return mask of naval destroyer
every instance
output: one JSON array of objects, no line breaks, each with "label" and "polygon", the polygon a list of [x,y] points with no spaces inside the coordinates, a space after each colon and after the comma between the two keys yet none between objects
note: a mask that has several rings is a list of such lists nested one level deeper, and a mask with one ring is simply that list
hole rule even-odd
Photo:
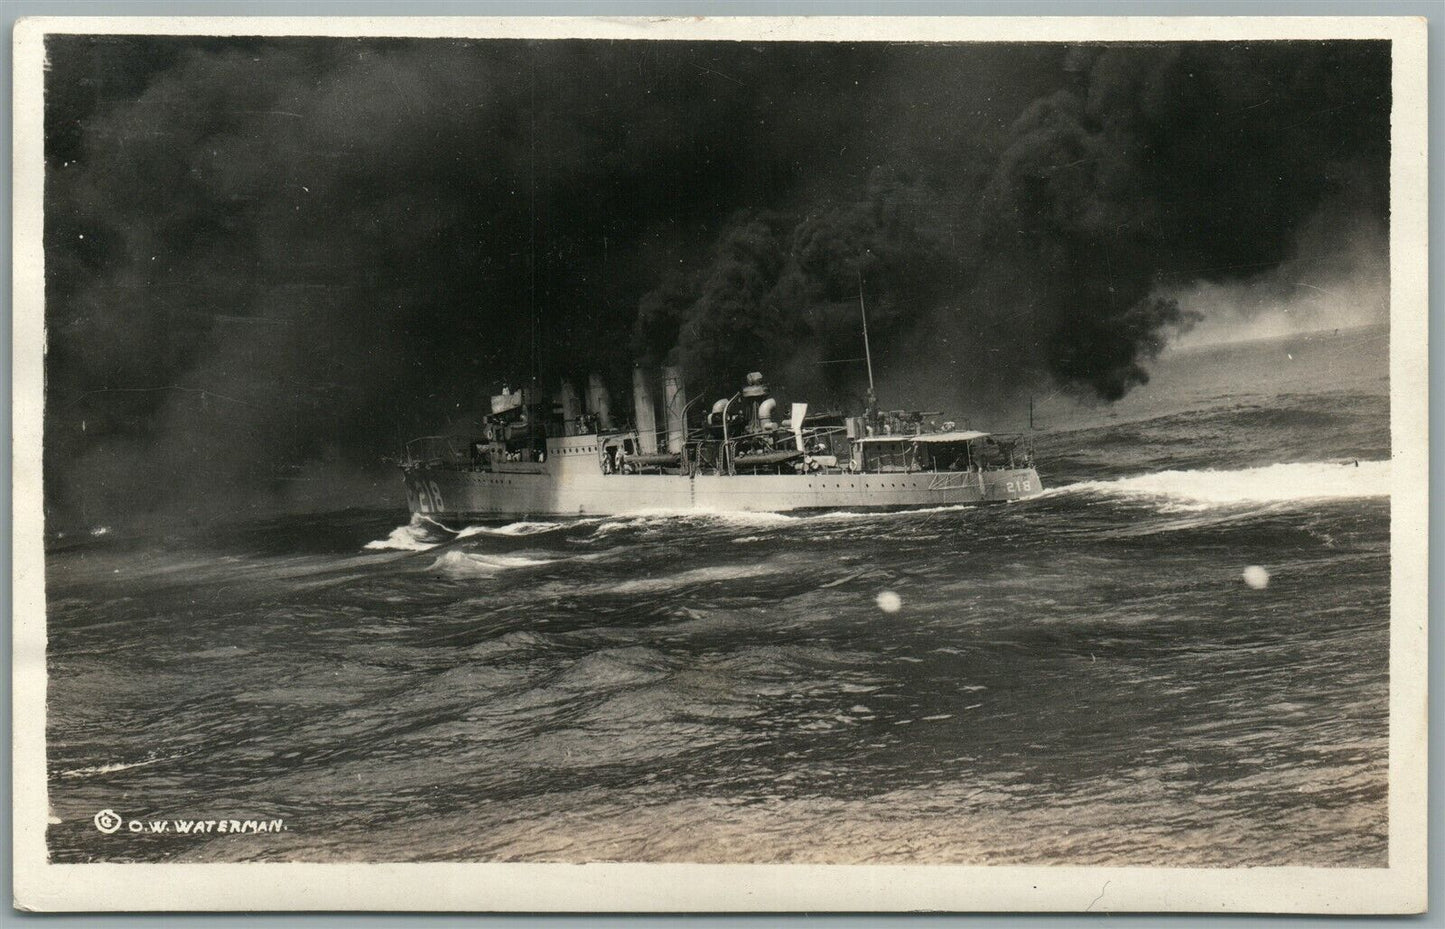
[{"label": "naval destroyer", "polygon": [[477,434],[429,436],[408,442],[401,464],[410,508],[414,516],[463,521],[537,517],[571,517],[660,511],[779,512],[816,510],[897,509],[1012,501],[1042,492],[1030,444],[1019,434],[994,434],[962,428],[927,411],[879,410],[871,386],[863,415],[810,413],[806,403],[790,403],[785,417],[760,372],[750,373],[737,393],[696,410],[688,401],[680,369],[667,366],[658,374],[639,365],[632,370],[632,421],[614,419],[609,388],[600,376],[590,376],[583,397],[569,381],[544,399],[536,389],[506,390],[493,397]]}]

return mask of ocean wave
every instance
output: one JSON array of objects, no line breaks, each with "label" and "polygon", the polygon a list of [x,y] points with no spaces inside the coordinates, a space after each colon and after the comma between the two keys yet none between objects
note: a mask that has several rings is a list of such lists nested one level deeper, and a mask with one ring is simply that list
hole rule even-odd
[{"label": "ocean wave", "polygon": [[485,554],[453,550],[444,553],[429,566],[428,571],[440,572],[456,577],[488,576],[510,569],[533,567],[549,564],[558,559],[525,554]]},{"label": "ocean wave", "polygon": [[592,694],[601,691],[643,684],[658,680],[667,674],[668,662],[664,653],[645,646],[630,646],[602,650],[581,656],[561,673],[558,679],[548,684],[548,689],[558,689],[580,691]]},{"label": "ocean wave", "polygon": [[480,535],[491,536],[507,536],[512,537],[533,535],[567,528],[569,523],[553,522],[520,521],[497,527],[476,525],[463,528],[456,533],[456,539],[463,539]]},{"label": "ocean wave", "polygon": [[99,774],[107,774],[147,766],[171,759],[159,757],[151,757],[144,760],[133,762],[120,762],[96,765],[60,771],[60,777],[81,777]]},{"label": "ocean wave", "polygon": [[753,579],[780,573],[785,569],[779,564],[761,562],[738,565],[723,565],[692,569],[656,577],[625,580],[606,585],[604,589],[607,593],[624,595],[661,592],[702,584]]},{"label": "ocean wave", "polygon": [[[603,536],[626,529],[646,530],[690,525],[702,528],[721,528],[754,529],[783,528],[843,521],[893,519],[912,520],[921,516],[970,509],[974,504],[948,504],[937,506],[891,510],[860,508],[786,513],[782,512],[694,510],[649,511],[627,516],[619,516],[596,526],[594,535]],[[759,537],[745,536],[735,541],[757,541]]]},{"label": "ocean wave", "polygon": [[1369,461],[1287,463],[1235,470],[1164,471],[1106,481],[1090,481],[1073,484],[1047,491],[1038,498],[1092,494],[1152,499],[1178,510],[1198,510],[1221,506],[1279,503],[1306,500],[1388,497],[1390,493],[1391,463],[1387,460]]},{"label": "ocean wave", "polygon": [[467,653],[472,662],[487,661],[496,661],[505,656],[521,652],[544,649],[554,649],[558,646],[556,640],[533,630],[522,629],[510,631],[497,637],[479,642],[469,648]]},{"label": "ocean wave", "polygon": [[[395,529],[385,538],[366,543],[365,550],[384,550],[426,551],[447,542],[480,536],[493,537],[521,537],[556,531],[567,528],[575,523],[559,522],[520,521],[500,526],[470,525],[455,530],[424,515],[416,514],[408,524]],[[438,538],[445,533],[446,538]]]},{"label": "ocean wave", "polygon": [[797,521],[801,517],[782,513],[739,510],[685,509],[648,509],[626,514],[621,514],[597,526],[595,534],[600,536],[627,529],[644,529],[665,528],[682,524],[688,524],[706,527],[712,525],[723,527],[757,527],[789,524]]},{"label": "ocean wave", "polygon": [[[567,598],[601,596],[632,596],[665,593],[713,583],[727,583],[775,576],[790,569],[779,561],[711,566],[646,577],[585,583],[579,583],[573,580],[543,584],[531,588],[530,595],[536,598]],[[587,560],[589,556],[576,556],[572,560]]]},{"label": "ocean wave", "polygon": [[424,551],[436,547],[441,542],[434,538],[434,534],[421,517],[413,517],[410,523],[393,529],[385,539],[374,540],[365,544],[363,549],[376,550]]}]

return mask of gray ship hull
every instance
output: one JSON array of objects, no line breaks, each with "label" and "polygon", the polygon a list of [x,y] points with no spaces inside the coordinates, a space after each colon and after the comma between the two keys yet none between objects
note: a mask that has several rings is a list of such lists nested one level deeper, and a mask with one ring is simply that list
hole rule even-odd
[{"label": "gray ship hull", "polygon": [[779,474],[773,475],[586,474],[570,469],[564,475],[550,472],[547,464],[521,463],[512,470],[485,471],[438,467],[416,467],[404,472],[410,512],[439,519],[468,520],[632,514],[652,511],[745,512],[784,512],[816,510],[891,509],[1002,502],[1026,498],[1043,490],[1035,468],[940,472]]}]

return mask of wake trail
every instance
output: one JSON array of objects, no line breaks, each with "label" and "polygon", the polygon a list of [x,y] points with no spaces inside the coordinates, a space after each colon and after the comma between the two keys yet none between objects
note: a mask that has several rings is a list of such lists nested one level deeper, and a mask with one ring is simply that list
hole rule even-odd
[{"label": "wake trail", "polygon": [[1163,471],[1104,481],[1087,481],[1048,490],[1032,499],[1044,499],[1092,494],[1155,501],[1183,509],[1205,509],[1213,507],[1253,504],[1265,504],[1324,499],[1349,499],[1389,497],[1392,465],[1388,460],[1350,462],[1316,462],[1284,463],[1234,470],[1213,470]]}]

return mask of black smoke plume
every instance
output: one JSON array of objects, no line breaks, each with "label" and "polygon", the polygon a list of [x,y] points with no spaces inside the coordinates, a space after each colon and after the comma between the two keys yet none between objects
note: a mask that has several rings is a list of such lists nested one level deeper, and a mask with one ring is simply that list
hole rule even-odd
[{"label": "black smoke plume", "polygon": [[46,49],[47,503],[54,518],[91,523],[151,512],[207,518],[244,508],[396,499],[381,461],[406,439],[470,417],[500,385],[605,371],[621,395],[634,356],[683,361],[695,391],[721,390],[757,366],[792,388],[846,398],[860,393],[860,364],[818,364],[860,354],[856,306],[862,289],[885,384],[969,400],[1053,382],[1111,399],[1147,380],[1146,361],[1190,315],[1166,295],[1193,281],[1252,277],[1294,260],[1298,229],[1324,207],[1387,225],[1389,45],[1374,42],[1114,46],[465,41],[51,36]]},{"label": "black smoke plume", "polygon": [[[785,367],[807,349],[830,345],[829,354],[856,354],[859,304],[868,303],[884,348],[881,364],[918,389],[921,370],[936,396],[1001,397],[1052,383],[1111,401],[1149,380],[1146,364],[1199,316],[1167,294],[1190,282],[1256,278],[1296,257],[1300,230],[1322,211],[1378,220],[1387,214],[1389,59],[1378,45],[1278,43],[1246,46],[1205,44],[1070,49],[1061,62],[1060,87],[1025,106],[986,162],[961,157],[924,165],[910,178],[879,167],[845,204],[816,199],[789,217],[741,217],[720,237],[712,262],[687,283],[672,278],[642,301],[638,342],[649,351],[674,341],[673,355],[699,371],[698,361]],[[840,307],[851,300],[853,338],[839,338]],[[1343,241],[1334,254],[1354,252],[1357,243]],[[844,376],[857,386],[857,366]]]}]

